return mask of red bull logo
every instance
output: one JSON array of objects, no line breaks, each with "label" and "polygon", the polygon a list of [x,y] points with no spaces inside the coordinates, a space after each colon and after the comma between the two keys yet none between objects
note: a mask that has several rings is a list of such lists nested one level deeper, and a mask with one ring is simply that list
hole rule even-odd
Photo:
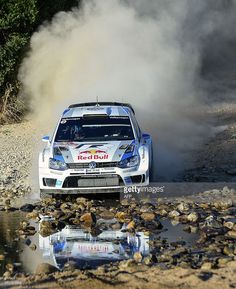
[{"label": "red bull logo", "polygon": [[108,155],[106,151],[98,149],[91,149],[87,150],[81,151],[78,157],[78,160],[103,160],[108,159]]}]

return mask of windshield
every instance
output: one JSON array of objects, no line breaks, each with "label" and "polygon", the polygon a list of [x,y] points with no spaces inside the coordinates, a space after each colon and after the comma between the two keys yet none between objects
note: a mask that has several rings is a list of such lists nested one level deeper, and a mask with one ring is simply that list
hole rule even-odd
[{"label": "windshield", "polygon": [[132,128],[129,117],[110,117],[104,116],[100,117],[96,117],[92,117],[66,118],[61,119],[56,135],[55,140],[57,142],[71,142],[76,141],[80,142],[87,141],[97,141],[120,140],[130,140],[134,139],[133,129]]}]

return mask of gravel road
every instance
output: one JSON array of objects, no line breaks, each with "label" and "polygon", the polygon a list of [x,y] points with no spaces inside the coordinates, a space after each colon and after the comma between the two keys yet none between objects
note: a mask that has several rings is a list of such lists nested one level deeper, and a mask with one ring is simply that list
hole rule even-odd
[{"label": "gravel road", "polygon": [[30,191],[29,175],[31,170],[32,164],[32,151],[34,140],[34,132],[35,128],[32,123],[28,121],[21,122],[23,123],[0,126],[0,191],[3,196],[10,196],[14,195],[18,197]]},{"label": "gravel road", "polygon": [[[34,183],[34,187],[37,182],[37,158],[39,150],[41,144],[40,139],[43,133],[33,121],[28,120],[21,123],[1,126],[0,127],[0,192],[2,197],[19,197],[32,190],[32,183]],[[213,137],[205,142],[204,146],[195,153],[195,161],[193,164],[193,168],[183,173],[183,180],[188,181],[205,181],[209,182],[236,181],[236,155],[235,151],[236,141],[236,105],[224,105],[211,111],[213,117],[216,134]],[[35,193],[38,188],[34,189]]]}]

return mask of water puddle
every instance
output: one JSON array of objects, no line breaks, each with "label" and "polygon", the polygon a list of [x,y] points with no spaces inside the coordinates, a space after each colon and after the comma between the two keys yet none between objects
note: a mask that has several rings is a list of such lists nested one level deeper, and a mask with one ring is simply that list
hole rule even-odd
[{"label": "water puddle", "polygon": [[178,224],[174,226],[169,220],[161,220],[163,227],[159,232],[138,232],[133,235],[123,228],[116,230],[108,229],[98,233],[94,234],[79,227],[66,225],[62,230],[46,237],[42,237],[38,232],[40,229],[40,223],[31,223],[36,229],[37,233],[24,239],[19,239],[17,232],[21,221],[25,220],[25,214],[21,212],[18,211],[14,212],[0,212],[0,232],[1,236],[0,243],[0,274],[2,275],[5,271],[6,265],[10,263],[14,265],[18,272],[34,273],[38,265],[43,262],[49,263],[61,269],[67,266],[71,266],[82,269],[89,268],[95,268],[100,265],[107,264],[113,262],[132,258],[136,252],[140,252],[143,257],[148,256],[153,250],[152,244],[155,240],[170,242],[184,241],[185,247],[192,247],[198,238],[197,234],[189,234],[183,230],[183,225]]}]

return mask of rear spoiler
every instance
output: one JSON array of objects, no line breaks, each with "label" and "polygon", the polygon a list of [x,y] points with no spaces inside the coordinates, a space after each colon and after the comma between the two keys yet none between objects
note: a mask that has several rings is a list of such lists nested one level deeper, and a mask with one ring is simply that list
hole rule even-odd
[{"label": "rear spoiler", "polygon": [[90,106],[117,106],[128,107],[135,115],[135,112],[133,108],[130,104],[126,103],[114,102],[86,102],[88,103],[83,103],[73,104],[68,107],[69,108],[85,107]]}]

